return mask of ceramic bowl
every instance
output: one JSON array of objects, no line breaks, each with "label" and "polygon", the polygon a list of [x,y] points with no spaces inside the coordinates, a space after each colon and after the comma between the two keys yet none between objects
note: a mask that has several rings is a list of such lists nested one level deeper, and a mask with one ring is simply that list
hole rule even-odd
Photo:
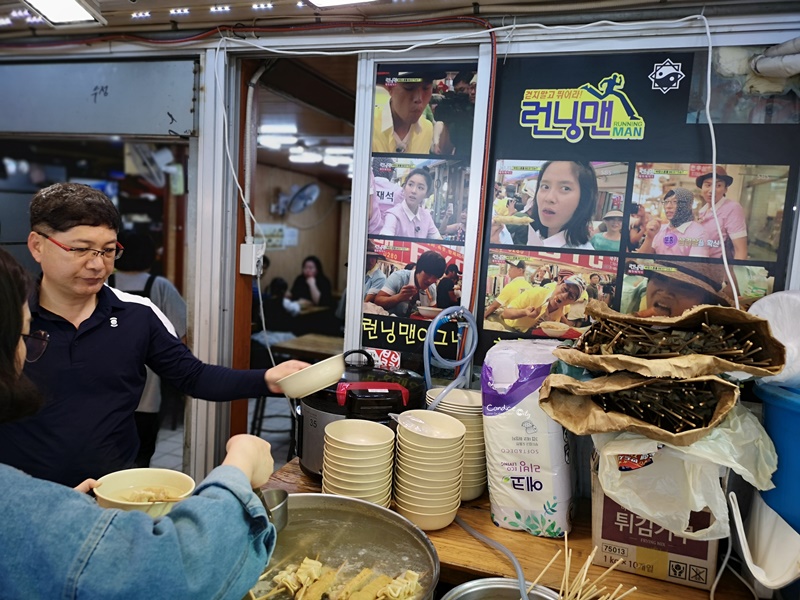
[{"label": "ceramic bowl", "polygon": [[460,452],[464,445],[465,439],[459,439],[449,444],[441,446],[432,446],[416,443],[406,438],[403,428],[398,429],[397,447],[409,452],[420,453],[427,455],[447,455],[456,452]]},{"label": "ceramic bowl", "polygon": [[277,385],[288,398],[303,398],[317,392],[338,382],[343,376],[345,369],[344,355],[340,354],[326,359],[278,380]]},{"label": "ceramic bowl", "polygon": [[450,499],[444,502],[428,501],[405,501],[401,499],[395,493],[395,501],[396,505],[401,506],[406,509],[425,515],[445,513],[457,508],[460,504],[460,490]]},{"label": "ceramic bowl", "polygon": [[353,464],[353,461],[346,459],[340,460],[332,456],[327,452],[323,452],[323,463],[342,473],[358,474],[373,473],[380,472],[391,468],[393,463],[393,457],[390,453],[386,459],[379,463],[370,465]]},{"label": "ceramic bowl", "polygon": [[[102,485],[93,490],[99,506],[106,508],[118,508],[124,510],[136,510],[145,512],[153,516],[160,516],[168,513],[177,502],[191,495],[195,488],[195,482],[190,476],[175,470],[156,468],[138,468],[113,472],[102,477],[98,480]],[[154,493],[171,499],[168,500],[137,500],[137,498],[151,497]]]},{"label": "ceramic bowl", "polygon": [[453,417],[440,412],[418,409],[402,412],[398,418],[400,435],[406,440],[421,446],[435,447],[444,447],[453,445],[463,439],[466,433],[465,425]]},{"label": "ceramic bowl", "polygon": [[442,529],[452,523],[458,511],[458,506],[454,509],[450,511],[437,514],[421,514],[404,508],[400,506],[396,506],[394,510],[406,518],[424,531],[430,531]]},{"label": "ceramic bowl", "polygon": [[420,315],[426,318],[433,318],[439,315],[443,309],[434,307],[426,306],[418,306],[417,309]]},{"label": "ceramic bowl", "polygon": [[345,447],[352,446],[359,449],[363,447],[378,448],[386,447],[394,443],[395,435],[392,429],[383,424],[361,419],[341,419],[330,423],[326,426],[324,432],[326,439]]},{"label": "ceramic bowl", "polygon": [[374,458],[380,458],[384,460],[393,453],[394,447],[392,443],[382,446],[366,446],[358,447],[350,445],[344,445],[325,436],[324,441],[323,452],[332,452],[340,457],[348,459],[351,458],[359,459]]},{"label": "ceramic bowl", "polygon": [[545,334],[551,337],[560,337],[564,335],[570,328],[570,326],[564,323],[550,321],[546,321],[541,323],[540,327]]},{"label": "ceramic bowl", "polygon": [[384,450],[378,451],[362,452],[354,453],[347,449],[343,450],[326,443],[323,450],[323,457],[330,459],[338,463],[347,464],[359,469],[372,467],[382,465],[388,461],[392,460],[394,449],[390,447]]}]

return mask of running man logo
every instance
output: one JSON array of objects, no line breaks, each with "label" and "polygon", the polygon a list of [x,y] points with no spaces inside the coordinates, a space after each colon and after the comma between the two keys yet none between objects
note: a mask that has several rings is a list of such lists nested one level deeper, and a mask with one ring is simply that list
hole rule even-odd
[{"label": "running man logo", "polygon": [[638,114],[633,104],[623,90],[625,81],[624,76],[616,72],[598,82],[597,88],[589,82],[577,88],[559,89],[526,89],[521,102],[520,123],[521,127],[529,127],[533,138],[542,139],[566,139],[572,143],[580,142],[586,130],[592,139],[630,140],[640,140],[644,138],[645,122]]}]

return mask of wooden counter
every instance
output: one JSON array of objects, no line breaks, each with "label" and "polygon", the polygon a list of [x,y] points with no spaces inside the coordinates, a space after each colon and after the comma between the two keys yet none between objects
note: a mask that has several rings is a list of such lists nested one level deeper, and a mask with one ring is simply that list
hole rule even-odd
[{"label": "wooden counter", "polygon": [[[440,581],[454,585],[478,578],[498,576],[515,577],[513,566],[505,555],[474,538],[454,522],[443,530],[426,532],[436,547],[441,566]],[[463,521],[484,535],[508,548],[519,560],[528,579],[534,579],[558,550],[564,546],[563,540],[539,538],[524,532],[498,528],[491,522],[488,492],[480,498],[463,504],[458,514]],[[679,598],[683,600],[708,600],[709,592],[632,574],[614,571],[608,579],[614,585],[623,584],[623,591],[633,586],[639,588],[627,598],[634,600],[662,600]],[[578,505],[578,514],[569,537],[569,546],[573,551],[571,572],[573,577],[592,549],[589,501]],[[321,485],[304,474],[296,458],[274,473],[265,488],[282,488],[291,493],[321,492]],[[752,596],[743,585],[729,572],[723,576],[715,596],[727,600],[749,600]],[[558,590],[560,583],[559,574],[563,572],[563,553],[539,583]],[[591,565],[587,578],[597,578],[606,569]]]}]

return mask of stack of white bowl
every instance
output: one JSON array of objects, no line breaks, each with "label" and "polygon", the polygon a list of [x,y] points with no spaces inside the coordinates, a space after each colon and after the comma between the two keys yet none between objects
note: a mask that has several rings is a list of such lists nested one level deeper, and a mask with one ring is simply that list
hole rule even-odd
[{"label": "stack of white bowl", "polygon": [[425,531],[444,528],[453,521],[460,506],[464,447],[466,428],[460,421],[446,414],[424,410],[408,410],[398,416],[396,460],[394,484],[395,510]]},{"label": "stack of white bowl", "polygon": [[[485,491],[487,482],[487,473],[482,408],[482,396],[479,390],[460,389],[456,388],[449,391],[436,407],[435,411],[447,414],[457,419],[464,424],[466,429],[465,448],[465,454],[461,494],[461,500],[466,501],[476,499]],[[433,388],[427,392],[426,397],[427,404],[429,407],[445,388]]]},{"label": "stack of white bowl", "polygon": [[322,493],[352,497],[368,501],[388,508],[391,503],[395,433],[392,429],[380,423],[358,419],[343,419],[329,423],[325,428],[322,476]]}]

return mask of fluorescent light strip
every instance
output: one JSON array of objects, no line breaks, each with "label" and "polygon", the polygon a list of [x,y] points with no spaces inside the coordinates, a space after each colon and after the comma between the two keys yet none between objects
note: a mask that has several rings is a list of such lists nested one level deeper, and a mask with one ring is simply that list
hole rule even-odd
[{"label": "fluorescent light strip", "polygon": [[23,4],[34,10],[39,15],[50,24],[54,26],[61,26],[75,24],[98,23],[106,25],[106,21],[101,15],[96,5],[90,0],[22,0]]},{"label": "fluorescent light strip", "polygon": [[308,0],[311,4],[319,8],[329,8],[333,7],[373,2],[377,0]]}]

